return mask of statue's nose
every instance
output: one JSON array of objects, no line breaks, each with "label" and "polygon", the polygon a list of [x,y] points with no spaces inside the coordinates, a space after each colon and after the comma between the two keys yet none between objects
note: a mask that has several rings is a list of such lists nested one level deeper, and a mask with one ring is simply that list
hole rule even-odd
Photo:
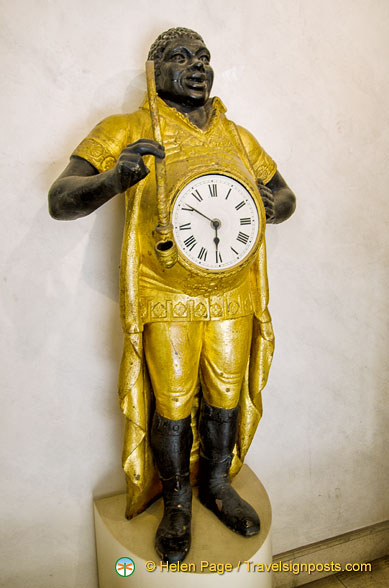
[{"label": "statue's nose", "polygon": [[203,71],[204,69],[204,63],[199,59],[195,57],[194,56],[192,63],[192,67],[193,67],[199,70]]}]

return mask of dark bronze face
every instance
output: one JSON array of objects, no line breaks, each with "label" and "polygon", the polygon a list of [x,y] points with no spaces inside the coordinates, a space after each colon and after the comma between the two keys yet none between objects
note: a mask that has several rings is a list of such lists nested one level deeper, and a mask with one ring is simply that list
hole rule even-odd
[{"label": "dark bronze face", "polygon": [[205,104],[209,97],[213,81],[213,71],[210,65],[210,53],[204,44],[200,41],[187,38],[178,38],[168,44],[161,59],[156,64],[156,86],[159,95],[163,98],[185,106],[201,106]]}]

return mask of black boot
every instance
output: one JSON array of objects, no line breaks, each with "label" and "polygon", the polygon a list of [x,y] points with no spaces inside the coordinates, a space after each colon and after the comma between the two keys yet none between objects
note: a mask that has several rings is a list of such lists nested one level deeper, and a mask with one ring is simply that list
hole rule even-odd
[{"label": "black boot", "polygon": [[190,532],[191,521],[192,490],[189,478],[189,460],[193,437],[190,422],[190,416],[184,419],[176,420],[170,420],[155,413],[153,420],[151,432],[151,443],[154,455],[159,471],[163,487],[164,515],[156,533],[155,548],[162,561],[173,563],[183,561],[189,551],[191,538]]},{"label": "black boot", "polygon": [[218,518],[228,527],[244,536],[250,536],[258,534],[260,527],[259,517],[253,508],[245,501],[239,495],[231,486],[229,480],[229,471],[232,459],[232,452],[236,439],[239,407],[232,409],[223,409],[214,407],[202,402],[199,430],[201,443],[200,470],[199,499],[205,506],[215,513]]}]

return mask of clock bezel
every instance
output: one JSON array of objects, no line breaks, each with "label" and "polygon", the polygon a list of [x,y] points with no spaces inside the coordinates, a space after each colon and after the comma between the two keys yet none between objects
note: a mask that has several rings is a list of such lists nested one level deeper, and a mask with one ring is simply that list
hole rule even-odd
[{"label": "clock bezel", "polygon": [[256,238],[250,250],[245,257],[229,268],[205,268],[196,264],[195,262],[187,257],[181,249],[175,237],[175,232],[173,226],[173,236],[176,243],[178,255],[178,263],[187,269],[198,275],[205,276],[228,276],[237,273],[253,261],[257,253],[264,234],[265,222],[265,216],[263,206],[258,189],[254,181],[250,182],[242,174],[235,170],[227,169],[217,166],[207,165],[206,167],[198,168],[187,174],[185,178],[176,183],[171,192],[173,193],[170,206],[170,218],[172,223],[173,211],[174,207],[178,198],[181,193],[189,183],[198,178],[210,175],[218,175],[226,177],[236,181],[244,187],[252,198],[257,211],[258,219],[258,230]]}]

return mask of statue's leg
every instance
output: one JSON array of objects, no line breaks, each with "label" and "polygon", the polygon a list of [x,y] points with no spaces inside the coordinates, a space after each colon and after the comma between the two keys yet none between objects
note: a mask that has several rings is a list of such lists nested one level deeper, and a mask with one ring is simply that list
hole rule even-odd
[{"label": "statue's leg", "polygon": [[194,393],[197,386],[201,345],[201,337],[203,329],[201,323],[154,323],[146,325],[144,336],[144,346],[146,359],[156,403],[156,407],[151,430],[151,445],[163,486],[164,514],[156,534],[155,545],[158,554],[162,560],[171,563],[182,561],[188,553],[190,545],[192,490],[189,477],[190,454],[193,439],[190,415]]},{"label": "statue's leg", "polygon": [[260,528],[259,517],[253,508],[245,501],[239,495],[231,486],[229,480],[229,471],[232,459],[232,451],[236,439],[239,405],[234,409],[222,409],[203,403],[201,410],[200,431],[201,446],[200,467],[199,499],[207,507],[214,512],[219,519],[230,528],[244,536],[251,536],[257,534]]},{"label": "statue's leg", "polygon": [[156,533],[155,548],[162,561],[173,563],[182,561],[189,551],[191,539],[191,520],[192,490],[189,478],[189,460],[192,443],[191,416],[178,420],[170,420],[155,412],[151,432],[151,444],[160,475],[163,487],[164,515]]},{"label": "statue's leg", "polygon": [[189,416],[191,412],[193,397],[198,383],[203,324],[199,322],[188,323],[184,322],[155,322],[157,323],[146,324],[144,330],[144,350],[149,374],[156,403],[156,411],[161,415],[169,419],[178,420]]},{"label": "statue's leg", "polygon": [[201,502],[216,514],[220,520],[230,528],[244,536],[250,536],[258,533],[260,526],[259,517],[253,508],[239,496],[229,483],[229,475],[233,449],[236,441],[239,415],[239,395],[250,352],[252,321],[251,317],[244,317],[236,320],[210,322],[204,334],[204,343],[200,362],[203,387],[203,401],[201,409],[199,428],[201,446],[199,496]]}]

